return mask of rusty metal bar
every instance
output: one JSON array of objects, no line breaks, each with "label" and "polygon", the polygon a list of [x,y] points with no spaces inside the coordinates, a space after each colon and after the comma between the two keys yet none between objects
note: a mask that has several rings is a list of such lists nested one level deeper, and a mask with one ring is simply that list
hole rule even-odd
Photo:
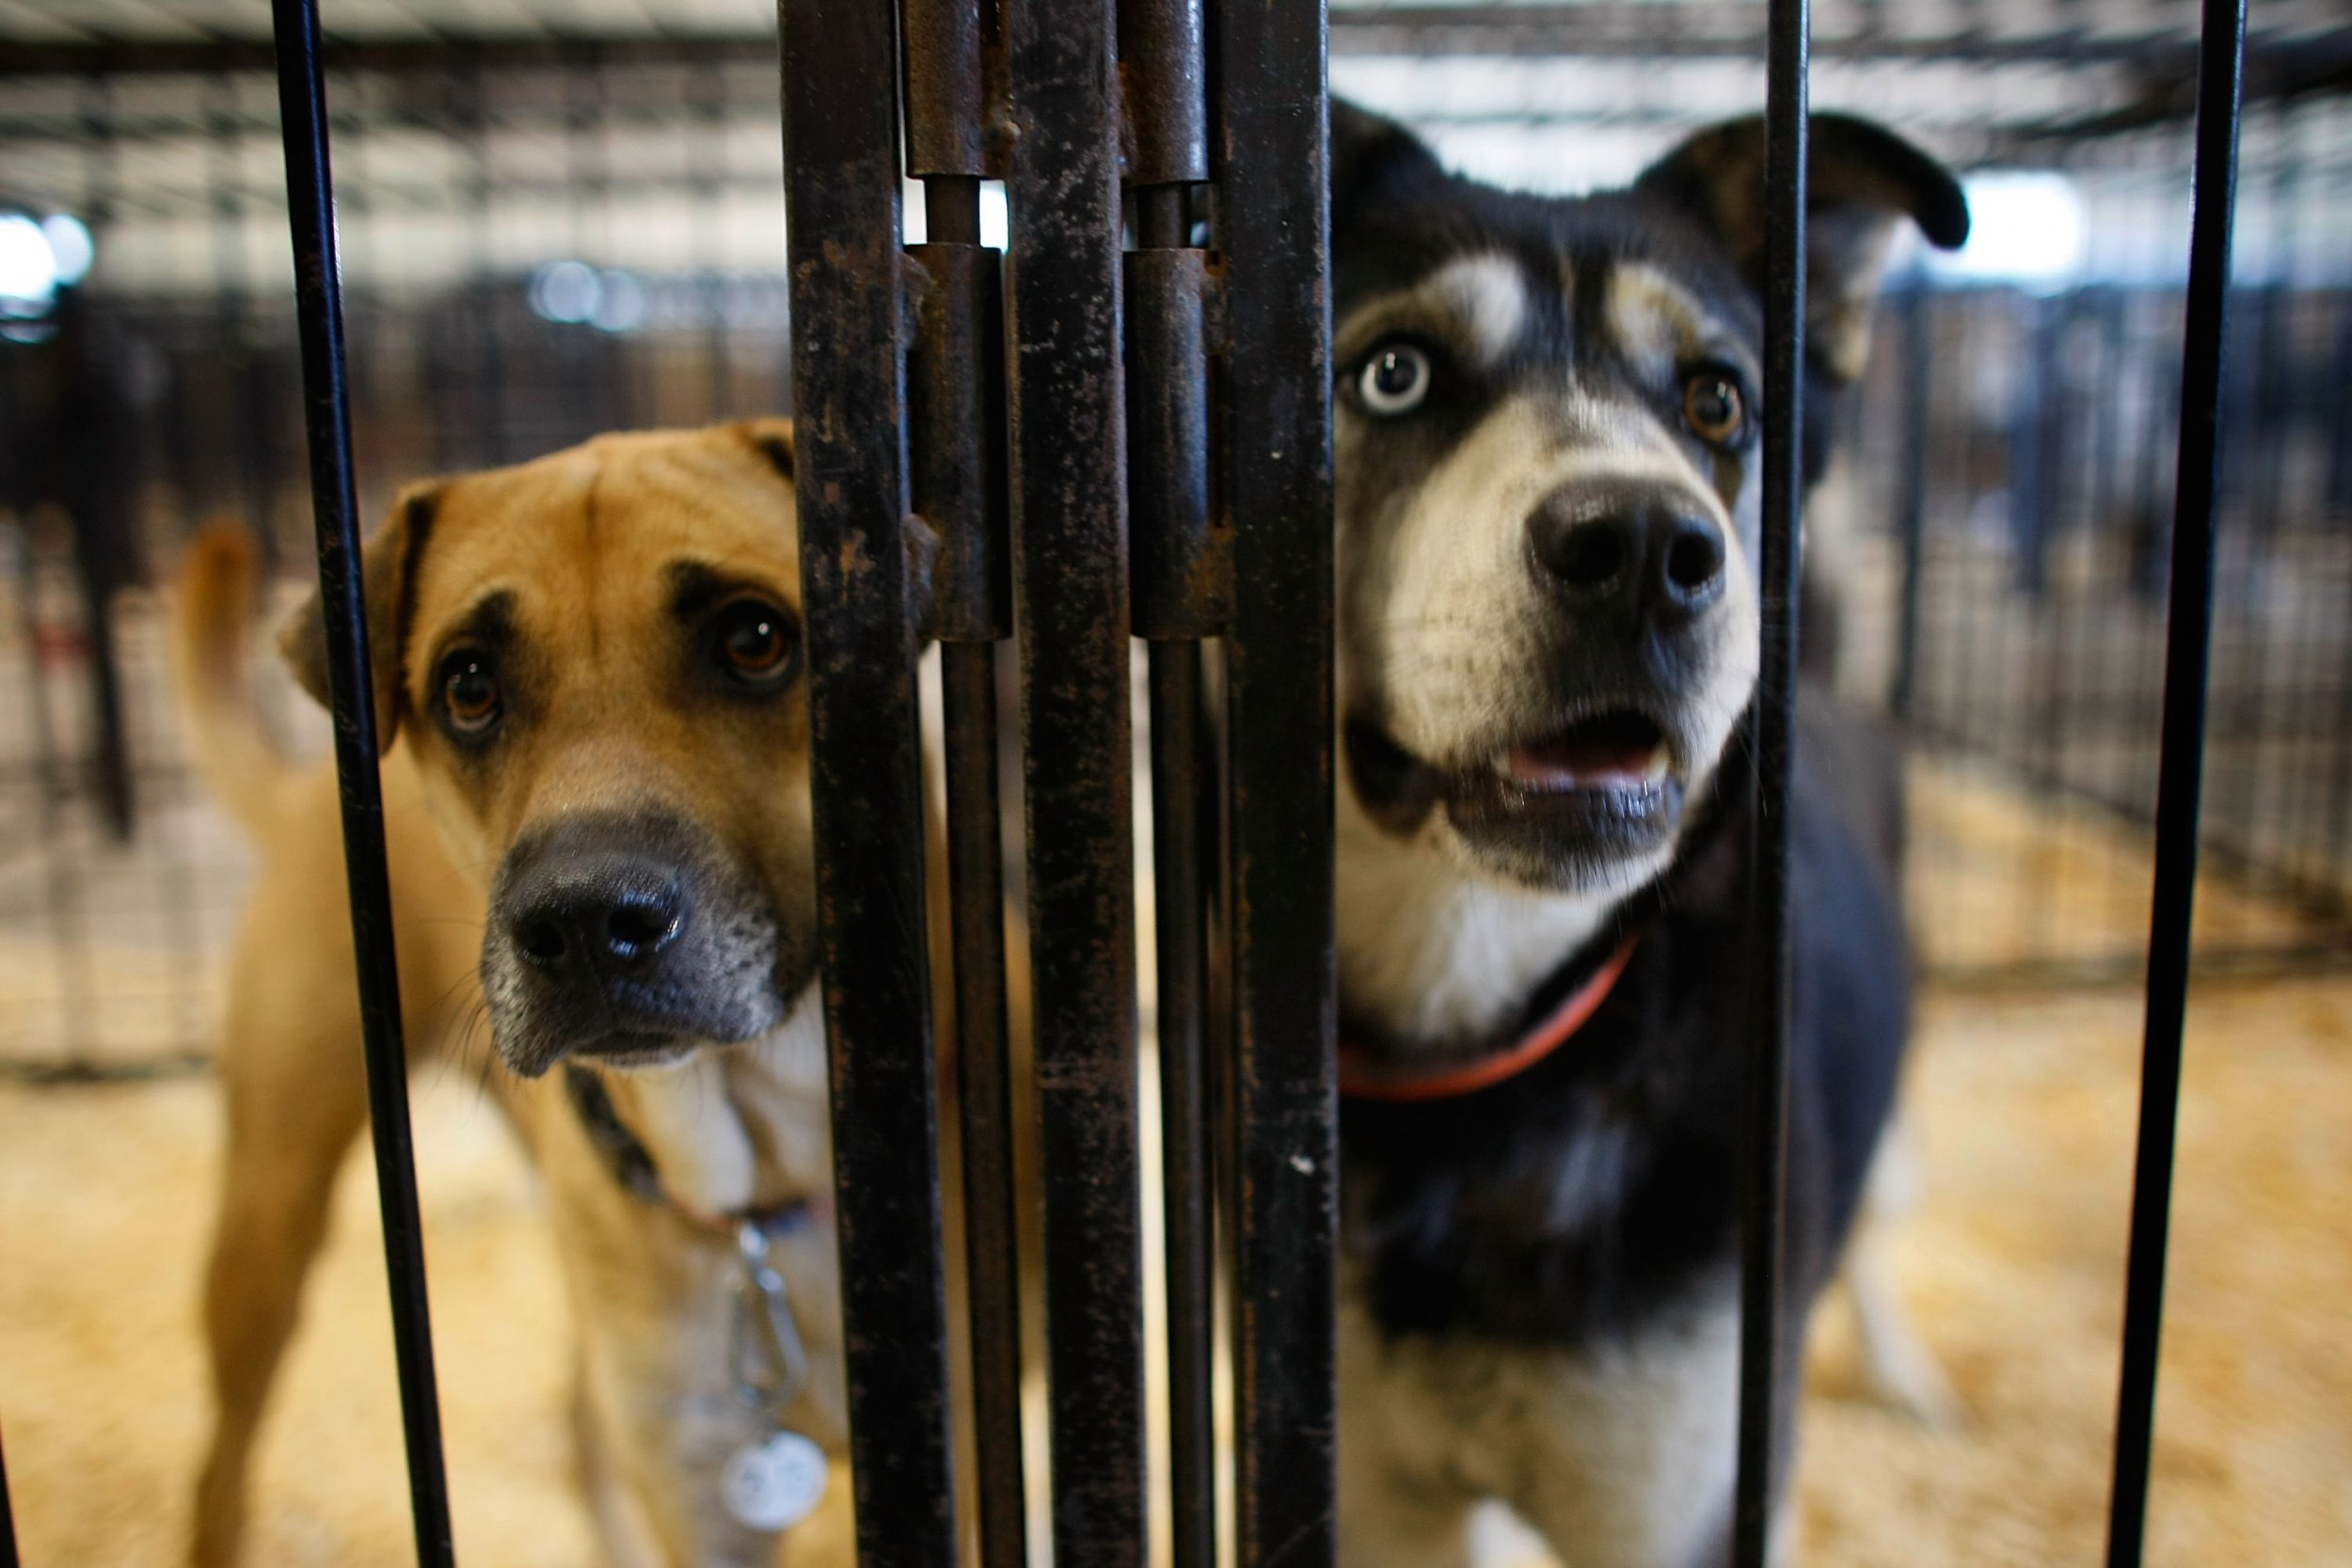
[{"label": "rusty metal bar", "polygon": [[1045,1212],[1045,1259],[1056,1562],[1063,1568],[1131,1568],[1146,1560],[1145,1486],[1128,655],[1129,596],[1120,300],[1121,227],[1111,0],[1037,0],[1015,9],[1009,41],[1009,118],[1018,128],[1008,166],[1015,574],[1021,646],[1037,1086]]},{"label": "rusty metal bar", "polygon": [[942,687],[957,1059],[961,1123],[977,1513],[983,1568],[1020,1568],[1027,1552],[1021,1422],[1020,1279],[1007,1006],[994,642],[1009,631],[1003,463],[1001,273],[996,253],[978,245],[978,182],[965,175],[937,175],[925,181],[928,243],[908,248],[927,278],[910,373],[910,459],[914,509],[939,535],[927,625],[942,643]]},{"label": "rusty metal bar", "polygon": [[2106,1562],[2109,1568],[2137,1568],[2142,1560],[2153,1435],[2174,1149],[2190,961],[2212,624],[2225,354],[2247,12],[2246,0],[2206,0],[2202,8],[2189,276],[2186,301],[2156,818],[2142,1075]]},{"label": "rusty metal bar", "polygon": [[1010,1064],[1007,1044],[994,643],[948,642],[942,649],[949,863],[956,972],[957,1058],[961,1116],[977,1513],[981,1568],[1020,1568],[1026,1560],[1025,1500],[1021,1422],[1021,1330]]},{"label": "rusty metal bar", "polygon": [[901,251],[895,18],[889,8],[785,0],[781,8],[783,110],[797,422],[795,461],[812,718],[812,774],[857,1539],[866,1568],[944,1568],[956,1555],[926,920],[914,634],[902,466]]},{"label": "rusty metal bar", "polygon": [[1199,638],[1222,633],[1228,616],[1231,569],[1231,531],[1214,527],[1208,483],[1210,411],[1207,345],[1209,273],[1204,252],[1182,247],[1184,189],[1172,186],[1138,193],[1138,230],[1146,245],[1126,255],[1127,325],[1131,365],[1129,398],[1134,616],[1136,635],[1152,639]]},{"label": "rusty metal bar", "polygon": [[940,176],[980,178],[994,172],[987,154],[992,57],[1002,55],[997,0],[900,0],[900,22],[908,173],[920,179]]},{"label": "rusty metal bar", "polygon": [[326,626],[336,762],[379,1205],[387,1265],[416,1552],[421,1567],[455,1561],[446,1484],[421,1235],[414,1175],[406,1075],[363,592],[331,168],[316,0],[274,0],[273,14],[322,606]]},{"label": "rusty metal bar", "polygon": [[1207,779],[1200,722],[1203,652],[1196,639],[1222,629],[1229,562],[1210,548],[1206,259],[1187,247],[1187,188],[1170,183],[1136,193],[1136,249],[1127,255],[1131,515],[1135,538],[1133,590],[1136,633],[1147,638],[1156,942],[1155,1031],[1159,1071],[1168,1370],[1171,1534],[1173,1568],[1213,1568],[1216,1545],[1214,1410],[1214,1205],[1203,1054],[1206,969],[1202,834]]},{"label": "rusty metal bar", "polygon": [[1791,987],[1788,808],[1792,775],[1801,525],[1810,15],[1809,0],[1772,0],[1769,17],[1765,177],[1764,455],[1760,563],[1762,650],[1755,706],[1755,832],[1751,916],[1756,932],[1748,980],[1751,1000],[1743,1089],[1739,1204],[1740,1226],[1740,1335],[1737,1473],[1732,1524],[1734,1568],[1767,1568],[1780,1470],[1779,1440],[1789,1414],[1780,1401],[1785,1297],[1785,1198]]},{"label": "rusty metal bar", "polygon": [[1171,1538],[1173,1568],[1213,1568],[1216,1559],[1216,1456],[1213,1397],[1214,1313],[1214,1192],[1209,1156],[1209,1104],[1202,1061],[1206,988],[1201,832],[1206,771],[1197,726],[1201,692],[1201,649],[1193,641],[1154,641],[1149,649],[1157,996],[1155,1017],[1160,1094],[1168,1351]]},{"label": "rusty metal bar", "polygon": [[1119,0],[1118,35],[1126,179],[1132,186],[1153,186],[1205,181],[1209,176],[1205,24],[1202,0]]},{"label": "rusty metal bar", "polygon": [[924,629],[947,642],[993,641],[1011,630],[1003,476],[1002,279],[999,254],[978,245],[978,181],[965,177],[934,177],[924,182],[930,241],[907,248],[927,282],[916,314],[916,341],[909,378],[909,458],[914,509],[938,534],[939,552],[930,568],[931,592]]},{"label": "rusty metal bar", "polygon": [[1232,997],[1232,1253],[1235,1269],[1236,1517],[1238,1562],[1246,1568],[1334,1560],[1334,1261],[1337,1187],[1333,888],[1331,467],[1326,15],[1322,0],[1224,8],[1218,19],[1217,243],[1225,266],[1230,357],[1224,381],[1225,483],[1233,531],[1234,599],[1225,654],[1228,693]]}]

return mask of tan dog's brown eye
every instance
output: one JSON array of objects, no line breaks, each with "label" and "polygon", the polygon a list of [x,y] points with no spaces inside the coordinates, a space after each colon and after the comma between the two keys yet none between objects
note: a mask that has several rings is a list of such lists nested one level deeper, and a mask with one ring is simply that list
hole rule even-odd
[{"label": "tan dog's brown eye", "polygon": [[747,599],[723,610],[718,624],[718,649],[727,672],[740,681],[764,685],[780,681],[791,673],[798,649],[797,630],[785,610],[759,599]]},{"label": "tan dog's brown eye", "polygon": [[487,731],[502,714],[502,695],[487,654],[476,648],[461,648],[445,657],[440,667],[439,690],[450,727],[465,735],[478,735]]},{"label": "tan dog's brown eye", "polygon": [[1738,385],[1721,372],[1707,371],[1694,375],[1686,385],[1683,404],[1684,417],[1691,429],[1704,440],[1716,445],[1730,444],[1743,432],[1746,417],[1744,401]]}]

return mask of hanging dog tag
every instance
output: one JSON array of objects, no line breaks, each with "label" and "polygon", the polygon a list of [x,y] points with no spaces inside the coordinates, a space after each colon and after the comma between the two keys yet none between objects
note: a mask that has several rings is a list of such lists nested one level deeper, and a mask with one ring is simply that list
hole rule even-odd
[{"label": "hanging dog tag", "polygon": [[828,1462],[820,1448],[805,1436],[787,1431],[776,1431],[764,1439],[740,1447],[729,1459],[723,1473],[723,1496],[730,1515],[748,1528],[777,1532],[798,1524],[813,1513],[823,1497],[828,1481]]}]

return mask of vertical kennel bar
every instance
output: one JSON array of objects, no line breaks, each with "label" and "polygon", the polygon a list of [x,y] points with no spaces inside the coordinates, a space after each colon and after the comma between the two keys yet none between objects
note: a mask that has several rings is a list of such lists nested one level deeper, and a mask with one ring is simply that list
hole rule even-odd
[{"label": "vertical kennel bar", "polygon": [[1143,1359],[1129,709],[1129,580],[1120,301],[1121,224],[1112,0],[1027,0],[1009,14],[1009,120],[1020,129],[1009,157],[1009,404],[1014,487],[1014,570],[1021,650],[1037,1095],[1045,1206],[1045,1278],[1054,1495],[1054,1560],[1063,1568],[1127,1568],[1146,1560]]},{"label": "vertical kennel bar", "polygon": [[2225,348],[2246,24],[2246,0],[2204,0],[2201,14],[2189,274],[2186,299],[2161,736],[2142,1076],[2107,1551],[2107,1568],[2136,1568],[2142,1559],[2160,1347],[2169,1217],[2190,958],[2212,620]]},{"label": "vertical kennel bar", "polygon": [[20,1560],[15,1533],[12,1506],[8,1482],[4,1449],[0,1449],[0,1568],[19,1568]]},{"label": "vertical kennel bar", "polygon": [[[1222,629],[1229,587],[1210,506],[1206,256],[1185,245],[1189,217],[1184,183],[1147,186],[1136,194],[1137,247],[1126,257],[1134,629],[1147,641],[1156,977],[1154,1024],[1159,1071],[1168,1344],[1170,1524],[1174,1568],[1209,1568],[1216,1550],[1212,1362],[1214,1339],[1214,1226],[1204,1053],[1207,980],[1205,891],[1202,873],[1206,775],[1200,722],[1204,638]],[[1129,58],[1121,67],[1140,75],[1157,62]]]},{"label": "vertical kennel bar", "polygon": [[407,1088],[378,764],[378,742],[362,586],[334,207],[317,0],[272,0],[273,22],[303,374],[305,416],[359,1005],[417,1556],[421,1568],[453,1568],[455,1560],[447,1493],[408,1111]]},{"label": "vertical kennel bar", "polygon": [[1234,1288],[1236,1560],[1246,1568],[1333,1562],[1335,1550],[1336,974],[1334,954],[1331,457],[1327,16],[1323,0],[1233,5],[1218,11],[1217,238],[1227,272],[1226,487],[1233,533],[1235,595],[1227,644],[1232,1043],[1229,1075],[1236,1167],[1229,1179]]},{"label": "vertical kennel bar", "polygon": [[1191,247],[1190,192],[1209,176],[1204,8],[1200,0],[1120,0],[1118,27],[1128,183],[1134,197],[1135,247],[1125,259],[1134,631],[1147,641],[1156,985],[1153,1023],[1158,1064],[1167,1329],[1168,1487],[1172,1568],[1214,1568],[1216,1554],[1214,1200],[1206,1064],[1207,932],[1202,855],[1209,775],[1200,725],[1204,654],[1200,640],[1223,631],[1230,591],[1229,534],[1213,525],[1210,492],[1209,269],[1206,253]]},{"label": "vertical kennel bar", "polygon": [[1780,1437],[1788,1413],[1777,1397],[1783,1344],[1785,1185],[1791,988],[1788,818],[1793,752],[1799,553],[1801,530],[1810,16],[1809,0],[1772,0],[1768,24],[1765,198],[1764,451],[1760,566],[1762,648],[1755,717],[1755,837],[1752,891],[1756,940],[1750,979],[1750,1028],[1744,1073],[1740,1200],[1741,1247],[1740,1384],[1733,1535],[1735,1568],[1767,1568]]},{"label": "vertical kennel bar", "polygon": [[924,816],[901,435],[904,389],[896,31],[890,7],[786,0],[780,7],[784,147],[797,421],[795,463],[812,719],[812,781],[858,1556],[865,1568],[945,1568],[956,1554],[923,858]]},{"label": "vertical kennel bar", "polygon": [[1010,628],[1002,467],[1001,278],[996,255],[978,245],[977,180],[951,175],[925,179],[928,243],[909,248],[929,280],[918,312],[917,357],[910,361],[910,439],[914,509],[940,536],[927,630],[940,641],[955,1019],[979,1525],[985,1568],[1014,1568],[1025,1559],[1025,1525],[1020,1420],[1021,1347],[1011,1071],[1008,1034],[995,646]]},{"label": "vertical kennel bar", "polygon": [[1002,276],[997,254],[980,245],[979,181],[988,171],[986,54],[997,26],[993,5],[961,0],[906,0],[900,8],[909,171],[924,182],[927,242],[908,249],[926,276],[910,367],[910,464],[914,509],[940,536],[927,630],[940,641],[948,863],[971,1349],[976,1496],[982,1568],[1020,1568],[1027,1554],[1021,1418],[1020,1279],[1005,941],[995,646],[1010,630],[1003,469]]},{"label": "vertical kennel bar", "polygon": [[1916,279],[1902,297],[1899,309],[1901,335],[1902,441],[1898,517],[1900,568],[1896,659],[1887,706],[1894,717],[1907,724],[1915,717],[1925,560],[1926,474],[1929,461],[1931,383],[1927,363],[1931,346],[1928,284]]}]

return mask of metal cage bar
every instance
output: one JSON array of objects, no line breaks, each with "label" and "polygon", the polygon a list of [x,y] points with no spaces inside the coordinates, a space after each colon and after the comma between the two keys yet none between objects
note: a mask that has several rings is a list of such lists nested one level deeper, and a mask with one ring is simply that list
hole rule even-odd
[{"label": "metal cage bar", "polygon": [[1121,216],[1113,0],[1020,5],[1008,19],[1009,118],[1021,128],[1008,162],[1009,398],[1015,494],[1013,549],[1025,745],[1029,911],[1040,1161],[1045,1194],[1044,1255],[1055,1562],[1073,1568],[1142,1564],[1147,1552],[1130,720],[1128,711],[1130,601],[1120,316]]},{"label": "metal cage bar", "polygon": [[1773,1503],[1784,1465],[1779,1440],[1791,1415],[1779,1399],[1781,1363],[1795,1348],[1784,1342],[1784,1242],[1791,983],[1788,801],[1791,788],[1796,690],[1798,574],[1802,527],[1809,40],[1810,0],[1772,0],[1769,16],[1765,173],[1763,405],[1767,412],[1763,463],[1760,579],[1762,652],[1755,710],[1755,832],[1751,913],[1756,929],[1749,979],[1750,1024],[1743,1089],[1740,1201],[1741,1274],[1738,1460],[1732,1523],[1736,1568],[1766,1568],[1771,1554]]},{"label": "metal cage bar", "polygon": [[1167,1344],[1169,1539],[1173,1568],[1214,1568],[1216,1553],[1216,1456],[1214,1406],[1216,1224],[1207,1044],[1208,969],[1204,850],[1213,765],[1201,731],[1205,639],[1223,631],[1230,590],[1229,533],[1214,523],[1210,428],[1210,260],[1192,245],[1191,188],[1209,177],[1204,8],[1200,0],[1121,0],[1119,34],[1136,247],[1125,256],[1133,630],[1147,640],[1156,976],[1153,1025],[1158,1062]]},{"label": "metal cage bar", "polygon": [[980,245],[979,179],[987,173],[988,58],[997,23],[993,8],[948,0],[906,0],[900,10],[909,171],[923,181],[927,242],[907,248],[925,280],[909,372],[909,457],[913,509],[938,535],[927,626],[939,641],[958,1099],[961,1121],[977,1518],[982,1568],[1017,1568],[1026,1560],[1026,1511],[1021,1422],[1022,1347],[1012,1059],[1009,1037],[995,644],[1010,632],[1004,457],[1002,272],[998,253]]},{"label": "metal cage bar", "polygon": [[2246,0],[2204,0],[2199,69],[2192,230],[2185,314],[2158,784],[2142,1073],[2106,1562],[2109,1568],[2134,1568],[2141,1561],[2153,1447],[2169,1207],[2190,957],[2214,601],[2214,574],[2230,274],[2247,15]]},{"label": "metal cage bar", "polygon": [[1243,1568],[1332,1562],[1335,1552],[1336,964],[1334,956],[1332,495],[1327,25],[1323,0],[1232,6],[1216,14],[1218,243],[1226,267],[1228,368],[1223,428],[1236,590],[1226,650],[1232,1040],[1228,1066],[1235,1168],[1227,1181],[1235,1283],[1236,1558]]},{"label": "metal cage bar", "polygon": [[333,197],[317,0],[272,0],[304,389],[304,408],[359,1008],[417,1556],[422,1568],[450,1568],[455,1560],[445,1472],[413,1155],[378,760],[378,730],[365,614]]},{"label": "metal cage bar", "polygon": [[19,1568],[20,1560],[15,1532],[13,1512],[8,1482],[4,1447],[0,1449],[0,1568]]},{"label": "metal cage bar", "polygon": [[812,715],[812,783],[857,1538],[861,1563],[909,1568],[954,1561],[956,1544],[926,916],[914,608],[907,562],[908,512],[900,436],[904,404],[897,52],[892,7],[787,0],[781,8],[783,113],[797,422],[795,466]]}]

